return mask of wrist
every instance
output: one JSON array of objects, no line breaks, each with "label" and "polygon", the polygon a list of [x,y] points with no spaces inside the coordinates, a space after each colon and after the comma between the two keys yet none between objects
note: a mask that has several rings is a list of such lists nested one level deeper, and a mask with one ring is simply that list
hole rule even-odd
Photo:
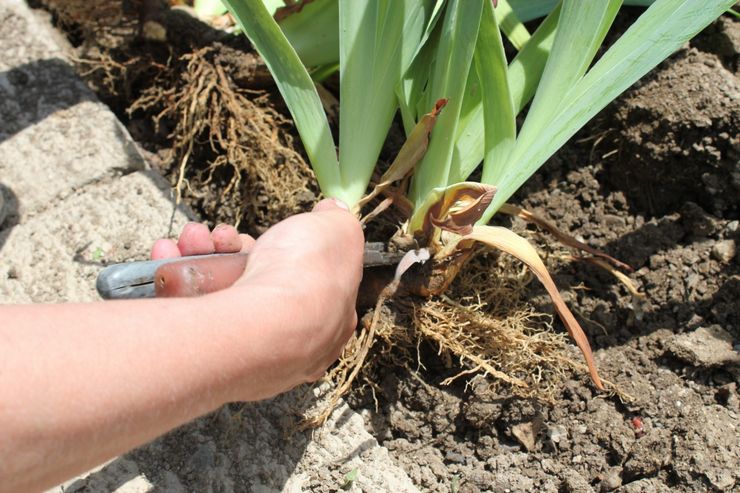
[{"label": "wrist", "polygon": [[286,389],[275,389],[280,385],[281,371],[286,364],[276,353],[283,353],[281,335],[294,319],[291,314],[293,310],[285,289],[269,284],[247,281],[231,288],[209,294],[198,299],[202,313],[207,314],[207,345],[211,348],[209,358],[214,366],[211,374],[219,376],[213,383],[221,404],[238,401],[254,401],[271,397]]}]

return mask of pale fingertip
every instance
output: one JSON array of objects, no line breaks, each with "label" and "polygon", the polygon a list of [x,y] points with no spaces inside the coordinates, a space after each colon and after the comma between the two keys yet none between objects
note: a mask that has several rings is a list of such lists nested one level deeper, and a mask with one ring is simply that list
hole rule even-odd
[{"label": "pale fingertip", "polygon": [[332,198],[326,198],[317,203],[313,208],[313,212],[319,212],[340,209],[349,212],[350,208],[342,201],[338,199]]},{"label": "pale fingertip", "polygon": [[178,248],[183,256],[209,254],[214,252],[215,248],[208,228],[205,224],[192,222],[185,225],[177,243]]},{"label": "pale fingertip", "polygon": [[221,253],[230,253],[239,252],[242,246],[242,242],[237,231],[233,226],[225,224],[218,224],[211,233],[211,237],[216,252]]},{"label": "pale fingertip", "polygon": [[338,208],[342,209],[348,212],[350,212],[350,208],[346,203],[341,200],[336,198],[332,198],[331,200],[333,200]]},{"label": "pale fingertip", "polygon": [[151,251],[151,259],[155,260],[159,259],[180,257],[181,253],[175,241],[171,239],[159,239],[153,244]]},{"label": "pale fingertip", "polygon": [[238,234],[241,241],[241,247],[240,252],[247,252],[251,250],[256,241],[253,237],[247,234]]}]

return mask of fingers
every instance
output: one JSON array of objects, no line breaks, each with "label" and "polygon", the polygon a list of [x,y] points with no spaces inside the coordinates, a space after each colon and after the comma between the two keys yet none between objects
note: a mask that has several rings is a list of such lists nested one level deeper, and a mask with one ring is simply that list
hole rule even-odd
[{"label": "fingers", "polygon": [[232,225],[218,224],[211,233],[206,225],[198,223],[189,223],[184,226],[177,244],[172,240],[157,240],[152,249],[152,259],[157,259],[187,256],[197,256],[190,259],[160,267],[155,276],[156,297],[196,296],[223,289],[232,285],[243,273],[247,257],[240,255],[232,257],[196,257],[213,253],[229,253],[246,252],[256,241],[246,233],[240,235]]},{"label": "fingers", "polygon": [[241,252],[248,252],[252,248],[256,241],[254,238],[249,235],[245,234],[241,234],[239,235],[241,242]]},{"label": "fingers", "polygon": [[180,257],[181,255],[180,250],[174,240],[168,239],[160,239],[155,242],[152,248],[151,253],[151,258],[154,260],[168,258]]},{"label": "fingers", "polygon": [[183,256],[200,255],[214,253],[215,247],[208,228],[205,224],[192,222],[185,225],[178,240],[177,245],[180,251]]},{"label": "fingers", "polygon": [[152,260],[194,255],[200,255],[214,253],[232,253],[249,251],[255,242],[254,238],[246,234],[239,234],[233,226],[222,224],[217,225],[211,233],[206,225],[198,223],[189,223],[184,226],[177,243],[170,239],[161,239],[156,241],[151,250],[151,256]]},{"label": "fingers", "polygon": [[184,227],[177,244],[181,255],[185,256],[194,255],[200,255],[214,253],[233,253],[241,251],[245,251],[256,241],[248,235],[241,234],[241,236],[233,226],[222,224],[217,225],[211,233],[205,224],[197,223],[188,223]]},{"label": "fingers", "polygon": [[225,224],[218,224],[213,230],[210,235],[212,241],[214,246],[215,252],[222,253],[230,253],[239,252],[242,247],[242,241],[237,231],[233,226]]}]

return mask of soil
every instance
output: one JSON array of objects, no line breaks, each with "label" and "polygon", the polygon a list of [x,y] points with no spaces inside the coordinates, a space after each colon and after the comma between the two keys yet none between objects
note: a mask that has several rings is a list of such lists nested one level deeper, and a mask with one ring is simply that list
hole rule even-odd
[{"label": "soil", "polygon": [[[460,369],[427,345],[419,348],[419,371],[395,365],[376,371],[374,393],[353,393],[349,402],[364,415],[367,426],[423,491],[531,491],[572,492],[735,491],[740,485],[740,257],[735,253],[740,236],[740,167],[738,54],[740,50],[740,24],[728,16],[721,18],[597,116],[540,170],[511,201],[547,218],[582,241],[630,264],[636,270],[630,275],[646,297],[635,298],[606,272],[568,257],[564,248],[530,227],[563,294],[589,336],[602,375],[618,384],[631,399],[599,394],[584,374],[572,372],[555,390],[551,401],[520,398],[480,377],[440,384]],[[163,43],[139,30],[115,40],[110,29],[87,29],[69,19],[63,24],[84,60],[105,53],[114,63],[78,66],[93,88],[112,107],[174,185],[181,153],[170,137],[174,122],[166,115],[156,128],[152,119],[165,109],[160,102],[148,108],[129,111],[153,87],[177,89],[185,66],[180,57],[208,47],[214,61],[228,73],[231,87],[249,99],[271,133],[272,147],[263,145],[250,154],[255,161],[231,196],[220,193],[232,180],[235,168],[221,167],[209,183],[204,174],[223,149],[210,147],[207,136],[201,135],[186,175],[190,185],[182,196],[210,222],[242,220],[241,229],[254,233],[311,204],[318,195],[286,111],[247,42],[207,28],[177,28],[177,21],[192,26],[192,20],[153,7],[146,1],[149,11],[130,7],[129,18],[155,20],[177,43]],[[284,207],[266,206],[270,191],[252,181],[255,167],[274,161],[300,169],[304,181]],[[553,311],[541,286],[531,283],[527,295],[539,312]],[[259,200],[243,200],[256,192]]]}]

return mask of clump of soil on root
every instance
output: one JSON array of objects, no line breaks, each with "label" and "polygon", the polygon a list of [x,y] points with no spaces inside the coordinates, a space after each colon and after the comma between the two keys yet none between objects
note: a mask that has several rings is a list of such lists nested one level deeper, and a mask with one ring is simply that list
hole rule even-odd
[{"label": "clump of soil on root", "polygon": [[[512,258],[481,249],[475,254],[458,275],[445,295],[424,299],[404,294],[402,283],[397,296],[392,296],[365,314],[361,321],[361,328],[347,346],[341,359],[328,376],[336,385],[329,407],[337,402],[339,396],[352,389],[350,400],[361,403],[370,395],[377,409],[376,392],[383,392],[380,385],[387,373],[401,370],[416,373],[428,364],[442,367],[435,370],[436,376],[445,375],[439,383],[444,386],[459,382],[466,386],[474,375],[486,376],[491,390],[552,403],[553,396],[571,374],[571,370],[586,371],[565,334],[552,329],[552,316],[536,311],[525,299],[528,286],[535,278],[524,266]],[[307,423],[317,424],[327,417],[331,409],[325,408],[314,413]],[[357,385],[351,386],[356,377]]]},{"label": "clump of soil on root", "polygon": [[[207,217],[238,224],[244,218],[248,229],[260,231],[283,218],[309,208],[316,198],[313,174],[299,153],[293,149],[292,135],[280,135],[280,127],[287,127],[292,123],[269,105],[270,97],[266,92],[240,88],[227,71],[230,66],[217,47],[207,47],[182,56],[177,63],[184,65],[184,70],[175,69],[168,72],[176,76],[172,83],[152,85],[128,109],[129,114],[154,114],[155,132],[160,130],[161,121],[173,122],[170,174],[176,176],[175,187],[179,198],[186,195]],[[217,212],[225,203],[236,204],[225,213]],[[206,166],[193,165],[207,161]]]}]

